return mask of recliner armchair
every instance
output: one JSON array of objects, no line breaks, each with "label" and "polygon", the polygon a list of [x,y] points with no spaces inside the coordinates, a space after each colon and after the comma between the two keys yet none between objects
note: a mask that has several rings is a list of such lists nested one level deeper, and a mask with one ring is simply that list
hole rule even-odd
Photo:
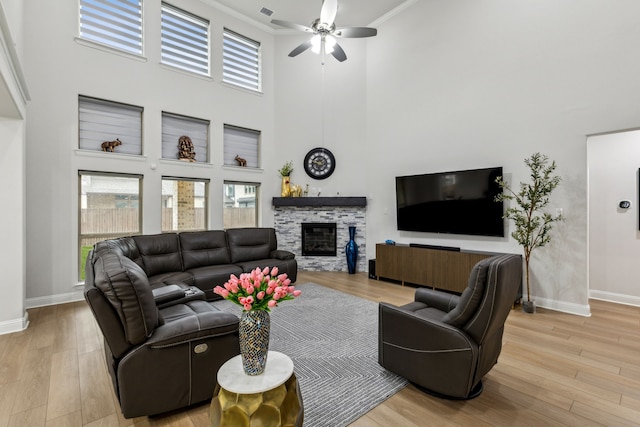
[{"label": "recliner armchair", "polygon": [[[186,290],[173,303],[167,300],[167,292],[156,299],[144,271],[135,261],[104,245],[101,250],[89,254],[86,267],[85,297],[104,336],[106,363],[124,418],[153,415],[188,406],[211,398],[217,383],[217,370],[229,359],[239,354],[238,319],[235,315],[220,311],[204,300],[205,294],[197,288],[183,285]],[[165,289],[172,291],[178,284]]]},{"label": "recliner armchair", "polygon": [[442,397],[458,399],[470,399],[482,393],[482,379],[496,363],[501,350],[504,325],[522,283],[522,260],[520,255],[505,254],[488,258],[477,263],[470,274],[468,286],[460,296],[426,288],[416,289],[414,302],[398,307],[383,302],[379,304],[379,362],[381,366],[406,378],[424,391]]}]

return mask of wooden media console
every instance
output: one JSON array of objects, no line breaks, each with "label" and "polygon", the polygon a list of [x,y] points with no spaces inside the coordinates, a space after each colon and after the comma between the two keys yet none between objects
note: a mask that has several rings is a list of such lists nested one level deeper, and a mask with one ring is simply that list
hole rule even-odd
[{"label": "wooden media console", "polygon": [[469,275],[475,264],[481,260],[498,254],[487,252],[451,250],[404,245],[398,245],[376,244],[376,274],[378,279],[383,278],[399,281],[404,285],[405,283],[444,290],[460,294],[467,287]]}]

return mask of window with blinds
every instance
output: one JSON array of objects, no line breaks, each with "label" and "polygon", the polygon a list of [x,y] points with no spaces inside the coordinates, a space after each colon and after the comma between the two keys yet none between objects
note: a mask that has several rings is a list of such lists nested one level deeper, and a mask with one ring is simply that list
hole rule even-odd
[{"label": "window with blinds", "polygon": [[223,81],[232,84],[256,91],[261,91],[261,66],[260,43],[238,34],[225,28],[223,34]]},{"label": "window with blinds", "polygon": [[162,2],[161,13],[161,63],[203,75],[209,75],[209,21]]},{"label": "window with blinds", "polygon": [[142,20],[142,0],[80,0],[80,25],[79,32],[80,38],[101,44],[133,54],[142,55],[143,51]]},{"label": "window with blinds", "polygon": [[260,167],[259,151],[260,141],[260,131],[253,130],[229,125],[224,125],[224,134],[223,138],[224,152],[224,165],[231,165],[238,166],[239,162],[236,160],[236,156],[242,159],[246,160],[246,166],[256,168]]},{"label": "window with blinds", "polygon": [[79,96],[79,149],[138,155],[142,155],[142,116],[143,108],[84,96]]},{"label": "window with blinds", "polygon": [[205,163],[209,161],[208,152],[209,128],[210,122],[206,120],[162,112],[162,158],[167,159],[179,159],[185,161],[191,161]]}]

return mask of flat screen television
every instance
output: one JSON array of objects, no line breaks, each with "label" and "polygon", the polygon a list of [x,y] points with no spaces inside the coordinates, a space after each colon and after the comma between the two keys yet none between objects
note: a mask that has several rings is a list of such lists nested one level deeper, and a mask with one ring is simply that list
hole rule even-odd
[{"label": "flat screen television", "polygon": [[503,191],[494,180],[502,174],[502,167],[436,173],[396,177],[396,192],[397,224],[398,230],[485,236],[504,236],[503,203],[495,201],[495,196]]}]

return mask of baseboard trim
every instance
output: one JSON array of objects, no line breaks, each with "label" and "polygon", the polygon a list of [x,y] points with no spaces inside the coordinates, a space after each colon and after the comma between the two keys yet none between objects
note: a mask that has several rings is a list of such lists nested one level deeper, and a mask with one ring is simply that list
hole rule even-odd
[{"label": "baseboard trim", "polygon": [[28,328],[29,322],[29,317],[27,312],[25,310],[24,316],[21,318],[0,322],[0,335],[23,331]]},{"label": "baseboard trim", "polygon": [[533,301],[534,299],[537,307],[545,308],[553,310],[586,317],[591,317],[590,307],[588,304],[584,305],[559,301],[543,298],[536,297],[532,297]]},{"label": "baseboard trim", "polygon": [[640,297],[610,292],[594,290],[590,290],[589,297],[593,299],[606,301],[616,303],[633,306],[640,307]]},{"label": "baseboard trim", "polygon": [[83,290],[79,289],[67,293],[26,299],[26,309],[67,303],[80,301],[84,300],[84,295]]}]

